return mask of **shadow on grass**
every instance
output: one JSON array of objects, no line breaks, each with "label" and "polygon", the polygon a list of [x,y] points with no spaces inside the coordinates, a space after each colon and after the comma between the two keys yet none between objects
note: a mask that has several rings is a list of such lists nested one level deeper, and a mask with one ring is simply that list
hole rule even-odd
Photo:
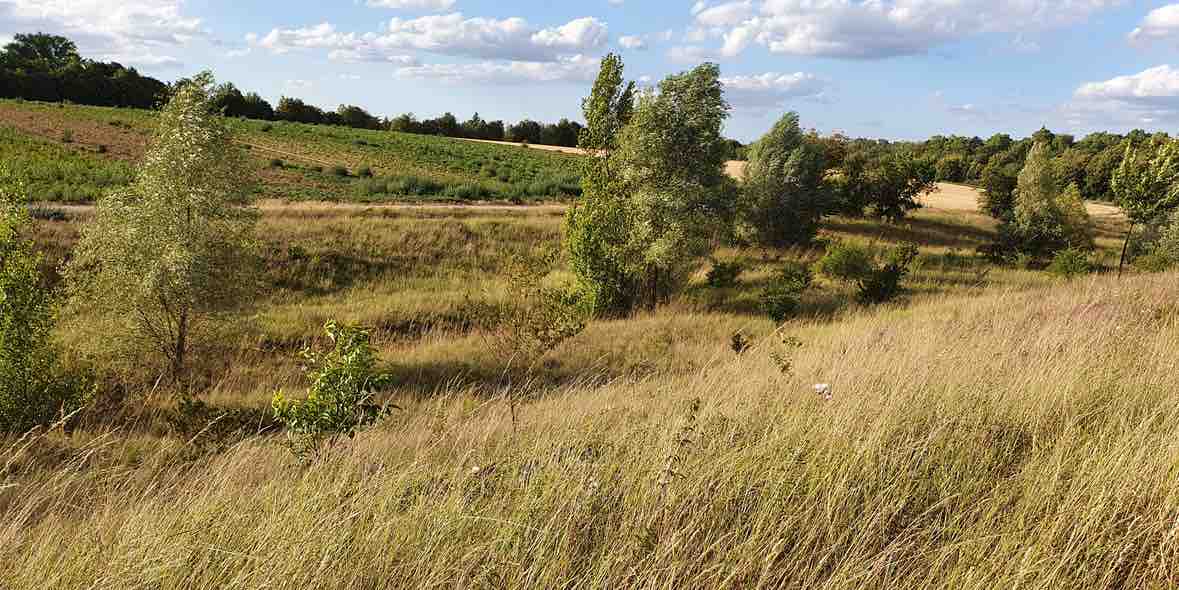
[{"label": "shadow on grass", "polygon": [[870,219],[835,218],[825,222],[824,228],[835,233],[846,234],[865,239],[892,242],[911,242],[921,246],[972,249],[993,240],[995,235],[992,230],[979,226],[928,217],[912,217],[896,224],[889,224]]}]

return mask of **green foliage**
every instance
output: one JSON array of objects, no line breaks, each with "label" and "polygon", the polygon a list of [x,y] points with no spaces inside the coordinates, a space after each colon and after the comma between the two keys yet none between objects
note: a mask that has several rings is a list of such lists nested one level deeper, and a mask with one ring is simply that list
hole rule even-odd
[{"label": "green foliage", "polygon": [[889,250],[885,257],[884,264],[876,269],[866,277],[858,282],[858,290],[857,297],[863,304],[875,304],[884,303],[892,300],[902,292],[901,282],[908,274],[919,253],[918,247],[914,244],[902,244]]},{"label": "green foliage", "polygon": [[1137,149],[1127,142],[1122,162],[1113,174],[1110,185],[1116,201],[1133,224],[1146,224],[1179,207],[1179,140],[1166,141],[1160,146],[1144,146]]},{"label": "green foliage", "polygon": [[634,84],[623,81],[623,62],[616,54],[609,54],[602,60],[599,73],[590,95],[583,102],[583,112],[588,125],[581,132],[579,146],[589,154],[583,159],[581,177],[582,199],[565,214],[565,247],[571,267],[588,308],[597,316],[628,314],[638,302],[639,269],[636,263],[637,257],[629,242],[633,219],[629,190],[623,181],[617,149],[620,131],[629,122],[633,106]]},{"label": "green foliage", "polygon": [[1051,259],[1055,253],[1068,248],[1092,249],[1094,244],[1092,224],[1076,184],[1071,184],[1062,191],[1059,187],[1052,167],[1048,144],[1036,143],[1028,154],[1026,163],[1018,178],[1018,190],[1013,213],[1000,224],[998,242],[989,249],[991,258],[997,260],[1011,260],[1022,255],[1034,266]]},{"label": "green foliage", "polygon": [[1077,248],[1067,248],[1056,253],[1046,270],[1051,274],[1066,279],[1070,279],[1093,272],[1094,266],[1090,260],[1089,253]]},{"label": "green foliage", "polygon": [[770,131],[750,148],[742,192],[744,196],[746,221],[753,229],[756,241],[762,245],[776,247],[807,244],[814,238],[823,215],[830,208],[824,177],[827,165],[825,151],[817,142],[809,141],[800,130],[798,114],[791,112],[783,116]]},{"label": "green foliage", "polygon": [[760,304],[763,311],[776,322],[780,323],[793,316],[798,310],[801,304],[801,297],[813,281],[813,276],[809,268],[804,264],[794,261],[790,261],[772,278],[769,284],[760,295]]},{"label": "green foliage", "polygon": [[1015,203],[1015,196],[1020,168],[1016,163],[1003,161],[995,157],[983,169],[981,181],[980,209],[988,215],[996,219],[1003,219],[1013,214]]},{"label": "green foliage", "polygon": [[737,287],[738,280],[744,269],[743,264],[738,260],[728,262],[720,261],[715,261],[706,276],[707,283],[710,287],[720,289]]},{"label": "green foliage", "polygon": [[158,132],[131,186],[100,199],[94,220],[84,228],[74,256],[67,269],[76,307],[98,320],[90,323],[103,334],[96,342],[120,344],[138,366],[150,358],[164,358],[174,379],[183,378],[191,348],[215,341],[216,331],[233,312],[249,303],[255,280],[252,246],[257,212],[251,205],[252,192],[243,152],[233,145],[232,135],[221,117],[212,113],[209,94],[212,77],[204,73],[179,89],[160,115]]},{"label": "green foliage", "polygon": [[134,68],[127,68],[115,62],[106,63],[82,58],[78,53],[76,45],[67,38],[43,33],[27,34],[18,33],[0,52],[0,98],[15,98],[51,102],[67,101],[82,104],[144,108],[153,108],[166,90],[166,86],[157,79],[140,75]]},{"label": "green foliage", "polygon": [[32,242],[21,237],[29,222],[21,187],[9,177],[6,170],[0,172],[0,237],[0,432],[23,433],[37,426],[46,426],[72,414],[81,407],[90,393],[85,380],[64,370],[59,359],[59,352],[51,339],[55,323],[55,293],[44,286],[39,270],[41,259],[34,251]]},{"label": "green foliage", "polygon": [[123,162],[103,159],[84,152],[67,149],[58,144],[27,135],[12,128],[0,127],[0,161],[4,162],[13,170],[20,170],[29,198],[36,201],[53,201],[77,203],[94,201],[108,190],[124,187],[131,181],[133,174],[131,166]]},{"label": "green foliage", "polygon": [[720,132],[730,109],[723,97],[718,66],[707,62],[688,72],[670,76],[660,83],[658,92],[648,92],[639,97],[630,123],[623,129],[620,143],[619,160],[629,199],[631,251],[639,255],[634,264],[642,268],[642,286],[648,306],[652,308],[682,286],[696,263],[711,252],[718,239],[731,234],[736,211],[736,185],[725,173],[726,141]]},{"label": "green foliage", "polygon": [[579,334],[585,328],[587,313],[577,293],[569,289],[545,285],[545,280],[551,271],[558,255],[557,250],[547,250],[538,255],[513,255],[506,268],[509,285],[508,305],[501,312],[493,334],[496,341],[496,350],[506,357],[506,364],[509,368],[519,366],[530,372],[542,357],[565,341]]},{"label": "green foliage", "polygon": [[904,218],[908,212],[921,207],[917,199],[935,188],[933,178],[923,162],[908,152],[882,149],[879,145],[863,146],[849,152],[844,158],[836,184],[836,198],[832,208],[843,214],[859,216],[867,210],[875,216],[895,222]]},{"label": "green foliage", "polygon": [[308,347],[301,352],[311,384],[307,397],[301,400],[290,399],[281,390],[275,393],[272,402],[274,417],[286,427],[289,448],[296,456],[303,458],[322,449],[324,443],[332,444],[342,436],[353,437],[360,430],[374,423],[388,410],[372,403],[374,394],[384,386],[385,377],[376,371],[376,356],[371,344],[369,331],[357,327],[341,325],[329,320],[323,328],[333,346],[327,353],[318,353]]},{"label": "green foliage", "polygon": [[876,270],[875,253],[871,247],[854,242],[844,241],[834,241],[829,243],[825,254],[816,264],[815,268],[818,273],[835,280],[851,283],[859,282],[866,279]]},{"label": "green foliage", "polygon": [[939,181],[952,182],[964,182],[967,178],[967,164],[964,157],[960,154],[951,154],[943,157],[937,161],[936,168],[936,178]]}]

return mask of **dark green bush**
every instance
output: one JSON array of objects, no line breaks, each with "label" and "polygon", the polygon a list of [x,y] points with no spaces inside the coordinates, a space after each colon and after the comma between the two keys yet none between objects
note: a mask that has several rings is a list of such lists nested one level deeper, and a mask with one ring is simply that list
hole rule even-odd
[{"label": "dark green bush", "polygon": [[892,300],[902,292],[901,282],[908,274],[919,253],[917,246],[913,244],[902,244],[890,250],[886,255],[884,265],[874,269],[870,275],[858,282],[858,299],[864,304],[878,304]]},{"label": "dark green bush", "polygon": [[760,297],[760,303],[763,310],[772,319],[776,322],[782,322],[796,314],[801,304],[801,296],[813,281],[813,276],[809,268],[801,263],[792,261],[782,268],[763,291]]},{"label": "dark green bush", "polygon": [[737,285],[738,279],[744,270],[744,268],[740,261],[731,261],[729,262],[717,261],[709,271],[706,277],[707,283],[710,287],[717,288],[731,288]]},{"label": "dark green bush", "polygon": [[269,166],[272,168],[282,168],[286,165],[283,160],[275,158],[269,161]]},{"label": "dark green bush", "polygon": [[861,281],[869,277],[875,269],[875,254],[871,247],[852,242],[838,241],[832,241],[828,245],[825,255],[816,263],[816,271],[821,274],[832,279],[852,283]]},{"label": "dark green bush", "polygon": [[1069,279],[1094,272],[1094,266],[1089,257],[1088,253],[1080,249],[1074,248],[1067,248],[1056,253],[1052,261],[1046,269],[1049,273],[1064,279]]},{"label": "dark green bush", "polygon": [[331,172],[334,176],[341,177],[346,177],[350,175],[346,167],[337,165],[331,168]]}]

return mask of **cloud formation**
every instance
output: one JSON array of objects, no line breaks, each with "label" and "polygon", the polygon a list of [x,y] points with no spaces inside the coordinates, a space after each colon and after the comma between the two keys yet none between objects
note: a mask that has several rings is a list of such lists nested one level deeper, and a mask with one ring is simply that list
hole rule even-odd
[{"label": "cloud formation", "polygon": [[982,33],[1003,33],[1018,34],[1074,24],[1099,11],[1122,4],[1124,0],[764,0],[755,7],[751,0],[712,5],[698,1],[692,10],[696,27],[724,40],[716,54],[729,57],[738,55],[755,42],[773,53],[851,59],[877,59],[926,53],[932,48]]},{"label": "cloud formation", "polygon": [[0,0],[0,35],[40,30],[68,36],[76,42],[84,54],[128,64],[163,67],[175,66],[181,63],[171,53],[194,40],[208,35],[200,19],[184,14],[182,0],[120,0],[116,2],[100,0]]},{"label": "cloud formation", "polygon": [[535,28],[520,16],[501,19],[476,17],[466,19],[460,12],[444,15],[433,15],[410,19],[392,18],[380,33],[343,33],[327,22],[311,27],[292,29],[274,29],[265,35],[251,34],[247,36],[247,42],[281,54],[296,49],[329,49],[333,58],[370,61],[385,61],[388,57],[404,55],[408,50],[460,57],[516,61],[555,62],[565,57],[595,51],[608,43],[608,32],[606,24],[594,17],[579,18],[555,28]]},{"label": "cloud formation", "polygon": [[1146,16],[1140,26],[1134,29],[1128,36],[1131,41],[1137,43],[1147,43],[1166,40],[1179,40],[1179,4],[1171,4],[1151,11]]},{"label": "cloud formation", "polygon": [[798,72],[790,74],[770,72],[757,75],[741,75],[721,78],[726,97],[736,109],[768,110],[782,107],[792,99],[826,100],[830,98],[828,94],[831,86],[829,82],[810,73]]},{"label": "cloud formation", "polygon": [[579,55],[548,62],[510,61],[505,62],[487,61],[460,64],[454,63],[441,63],[411,66],[399,68],[396,73],[397,78],[408,79],[437,80],[452,83],[473,83],[496,84],[565,82],[583,82],[592,80],[598,69],[598,62],[596,58]]}]

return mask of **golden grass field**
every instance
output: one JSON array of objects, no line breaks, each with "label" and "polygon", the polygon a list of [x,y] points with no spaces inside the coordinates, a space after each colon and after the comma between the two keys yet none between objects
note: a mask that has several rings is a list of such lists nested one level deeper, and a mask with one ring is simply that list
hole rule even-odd
[{"label": "golden grass field", "polygon": [[[743,261],[747,269],[734,289],[709,288],[702,270],[668,306],[626,319],[598,321],[542,358],[530,375],[505,370],[505,358],[479,310],[508,300],[505,265],[510,256],[560,244],[563,206],[425,206],[263,201],[260,228],[267,290],[224,340],[198,352],[195,396],[226,413],[194,426],[176,423],[176,398],[141,359],[113,365],[126,387],[120,399],[98,399],[71,433],[58,429],[0,438],[0,588],[954,588],[1175,588],[1179,578],[1179,274],[1113,273],[1125,222],[1113,209],[1090,206],[1098,231],[1098,274],[1066,282],[1042,272],[988,265],[972,253],[993,237],[994,222],[976,211],[971,188],[942,184],[921,209],[899,224],[838,217],[825,221],[824,236],[884,245],[915,241],[922,251],[902,299],[876,308],[858,304],[849,287],[822,279],[804,296],[797,318],[775,325],[758,308],[757,294],[786,258],[812,261],[821,251],[724,248],[716,259]],[[381,365],[393,378],[385,397],[400,408],[379,424],[303,463],[292,457],[267,414],[275,390],[299,396],[307,387],[295,354],[304,345],[323,346],[322,326],[329,318],[371,326]],[[53,266],[67,255],[92,208],[57,206],[68,219],[37,222],[34,238]],[[59,338],[70,348],[88,337],[84,312],[65,316]],[[737,332],[753,344],[740,354],[731,345]],[[830,400],[816,394],[815,384],[829,384]],[[558,261],[551,280],[569,279]]]}]

